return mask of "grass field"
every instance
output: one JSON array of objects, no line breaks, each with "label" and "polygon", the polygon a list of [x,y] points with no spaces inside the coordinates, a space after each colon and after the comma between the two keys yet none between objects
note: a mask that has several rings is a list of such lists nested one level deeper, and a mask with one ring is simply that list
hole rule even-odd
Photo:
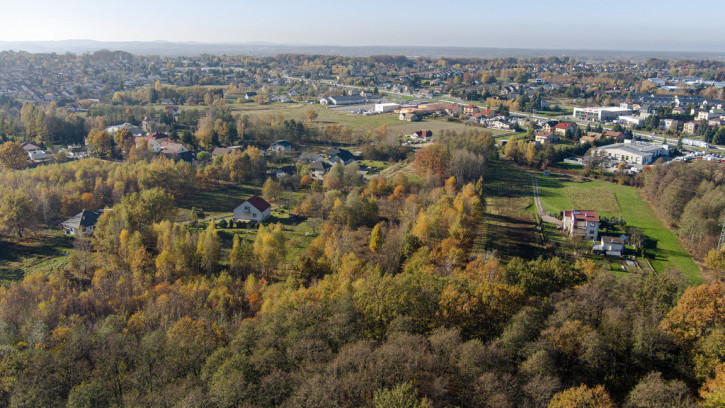
[{"label": "grass field", "polygon": [[[476,130],[492,132],[494,137],[511,133],[500,130],[478,128],[455,122],[449,122],[444,119],[427,119],[417,122],[403,122],[399,120],[397,114],[382,114],[365,116],[344,111],[356,107],[330,108],[317,104],[284,104],[280,103],[263,105],[252,103],[243,103],[241,104],[227,104],[233,113],[253,116],[273,114],[282,116],[286,119],[302,120],[307,123],[306,112],[311,109],[317,112],[318,116],[311,126],[321,126],[336,124],[347,126],[357,131],[375,130],[382,125],[386,125],[389,133],[399,135],[409,134],[417,130],[431,130],[435,135],[446,130],[450,130],[459,132]],[[205,106],[180,106],[181,110],[196,110],[205,108]]]},{"label": "grass field", "polygon": [[533,205],[533,201],[531,177],[523,171],[504,161],[496,161],[491,164],[487,170],[485,181],[486,191],[486,213],[481,222],[477,227],[477,233],[472,250],[472,255],[488,251],[493,251],[506,260],[516,256],[528,259],[533,259],[543,254],[536,228],[535,218],[529,210]]},{"label": "grass field", "polygon": [[617,214],[621,213],[620,208],[616,196],[613,192],[606,189],[586,189],[573,186],[567,186],[563,189],[573,208],[597,208],[597,212],[606,213]]},{"label": "grass field", "polygon": [[68,261],[70,251],[73,246],[73,238],[57,230],[43,230],[34,234],[27,234],[22,238],[13,236],[0,238],[0,285],[6,285],[13,281],[22,279],[28,273],[38,271],[46,273],[64,266]]},{"label": "grass field", "polygon": [[[675,234],[663,226],[650,205],[642,199],[640,193],[636,188],[597,181],[582,183],[560,180],[556,178],[539,175],[538,182],[543,209],[557,216],[561,211],[573,208],[597,210],[601,216],[612,217],[622,217],[628,225],[641,229],[646,236],[656,242],[656,247],[647,249],[647,253],[653,266],[659,273],[670,267],[674,267],[687,276],[691,284],[696,284],[702,281],[702,273],[691,257],[683,248]],[[611,202],[613,196],[616,201],[616,206]],[[572,202],[571,196],[577,201]]]}]

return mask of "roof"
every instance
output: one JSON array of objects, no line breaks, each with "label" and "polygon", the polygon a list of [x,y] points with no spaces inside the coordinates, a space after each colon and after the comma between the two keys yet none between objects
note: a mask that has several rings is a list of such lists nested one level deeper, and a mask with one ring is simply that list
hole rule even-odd
[{"label": "roof", "polygon": [[619,244],[623,245],[624,244],[624,240],[620,237],[602,237],[602,241],[603,243],[614,244]]},{"label": "roof", "polygon": [[277,140],[271,145],[273,146],[277,145],[278,146],[291,146],[291,143],[286,140]]},{"label": "roof", "polygon": [[258,210],[261,212],[263,212],[271,206],[268,202],[261,197],[257,195],[254,195],[244,202],[247,202],[253,206]]},{"label": "roof", "polygon": [[162,132],[152,132],[154,133],[150,133],[147,137],[153,139],[160,139],[166,138],[170,137],[166,134]]},{"label": "roof", "polygon": [[617,143],[609,145],[599,147],[599,149],[604,150],[619,150],[624,151],[628,153],[637,155],[650,154],[655,154],[666,148],[665,146],[657,144],[653,144],[644,142],[633,142],[631,143]]},{"label": "roof", "polygon": [[62,223],[63,227],[78,229],[87,227],[95,225],[101,213],[100,211],[82,210],[80,213]]},{"label": "roof", "polygon": [[28,142],[25,142],[21,143],[22,148],[27,151],[40,150],[40,147],[32,143]]},{"label": "roof", "polygon": [[313,170],[325,170],[331,167],[331,165],[321,160],[315,160],[317,161],[313,161],[310,165],[310,169]]},{"label": "roof", "polygon": [[591,222],[599,222],[600,220],[596,211],[592,210],[579,210],[573,209],[564,211],[564,217],[569,217],[573,218],[577,220]]},{"label": "roof", "polygon": [[355,157],[351,152],[347,150],[335,147],[330,149],[323,153],[325,155],[331,158],[336,156],[346,162],[355,159]]},{"label": "roof", "polygon": [[225,155],[231,153],[231,149],[224,147],[215,147],[212,152],[211,154],[213,157]]},{"label": "roof", "polygon": [[184,146],[182,144],[171,142],[166,142],[161,144],[164,148],[163,152],[167,154],[178,154],[182,153],[186,151]]},{"label": "roof", "polygon": [[563,129],[565,130],[573,126],[573,124],[571,123],[564,122],[560,122],[554,126],[554,128],[559,129]]},{"label": "roof", "polygon": [[329,99],[334,101],[336,103],[344,102],[359,101],[363,101],[366,99],[359,95],[344,95],[342,96],[330,96]]}]

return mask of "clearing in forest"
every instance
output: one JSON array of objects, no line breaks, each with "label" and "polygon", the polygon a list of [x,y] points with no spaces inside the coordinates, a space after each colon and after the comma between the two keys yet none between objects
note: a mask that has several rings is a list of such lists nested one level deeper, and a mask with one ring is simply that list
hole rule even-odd
[{"label": "clearing in forest", "polygon": [[485,180],[486,212],[478,226],[471,255],[475,256],[488,251],[493,251],[503,259],[507,260],[516,256],[531,260],[542,254],[542,248],[540,244],[534,216],[529,209],[533,207],[533,201],[531,177],[525,172],[507,162],[498,160],[492,163],[487,170]]}]

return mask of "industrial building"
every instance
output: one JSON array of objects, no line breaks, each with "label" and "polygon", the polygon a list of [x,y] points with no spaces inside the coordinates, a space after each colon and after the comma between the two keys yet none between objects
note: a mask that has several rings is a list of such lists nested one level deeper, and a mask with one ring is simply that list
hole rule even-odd
[{"label": "industrial building", "polygon": [[625,141],[625,143],[618,143],[599,147],[596,151],[602,152],[611,160],[633,164],[650,164],[659,157],[669,155],[669,148],[667,145],[643,142]]},{"label": "industrial building", "polygon": [[399,104],[395,103],[378,103],[380,104],[375,104],[374,109],[375,113],[387,113],[392,112],[399,108],[400,106]]},{"label": "industrial building", "polygon": [[630,109],[618,107],[593,107],[589,108],[574,108],[573,115],[576,119],[600,122],[606,122],[618,119],[621,116],[630,115],[634,112]]}]

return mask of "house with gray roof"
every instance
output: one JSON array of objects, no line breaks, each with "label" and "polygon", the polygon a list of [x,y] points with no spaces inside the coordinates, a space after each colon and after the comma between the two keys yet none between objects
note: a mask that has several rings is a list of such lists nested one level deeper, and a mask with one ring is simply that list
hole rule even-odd
[{"label": "house with gray roof", "polygon": [[60,224],[62,225],[66,234],[77,236],[87,236],[94,233],[96,222],[104,210],[93,211],[89,210],[82,210],[80,213]]}]

